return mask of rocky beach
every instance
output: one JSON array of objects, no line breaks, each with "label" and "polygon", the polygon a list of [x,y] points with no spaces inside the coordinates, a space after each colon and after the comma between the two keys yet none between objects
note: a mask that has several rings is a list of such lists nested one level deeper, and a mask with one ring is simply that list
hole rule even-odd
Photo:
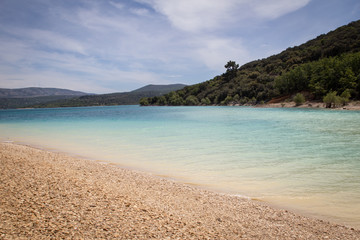
[{"label": "rocky beach", "polygon": [[247,199],[209,191],[150,174],[122,168],[112,164],[78,158],[62,153],[51,152],[27,146],[10,143],[0,143],[0,239],[360,239],[360,230],[296,214],[286,210],[278,209]]}]

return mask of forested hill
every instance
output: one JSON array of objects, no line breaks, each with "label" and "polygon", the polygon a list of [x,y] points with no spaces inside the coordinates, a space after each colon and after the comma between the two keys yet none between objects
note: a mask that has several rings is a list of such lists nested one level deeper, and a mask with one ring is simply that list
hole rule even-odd
[{"label": "forested hill", "polygon": [[87,95],[74,98],[70,99],[58,100],[29,106],[27,107],[40,108],[66,107],[96,106],[100,106],[123,105],[134,105],[138,104],[141,98],[146,97],[160,96],[161,95],[184,88],[187,85],[179,84],[172,84],[168,85],[148,85],[130,92],[113,93],[107,94],[91,95]]},{"label": "forested hill", "polygon": [[187,85],[179,84],[172,84],[168,85],[148,85],[130,92],[103,94],[96,95],[94,94],[88,94],[64,89],[42,88],[7,89],[0,89],[0,109],[23,108],[40,108],[63,107],[95,106],[112,105],[125,105],[138,104],[140,99],[143,97],[149,97],[158,96],[184,88]]},{"label": "forested hill", "polygon": [[0,98],[27,98],[36,97],[55,96],[77,96],[88,95],[88,93],[81,92],[77,91],[67,90],[69,89],[50,88],[28,87],[30,88],[22,88],[12,89],[0,88]]},{"label": "forested hill", "polygon": [[271,56],[265,59],[250,62],[240,67],[235,62],[229,61],[225,66],[227,72],[210,80],[202,83],[186,87],[183,89],[160,97],[144,98],[140,101],[140,105],[203,105],[254,104],[262,102],[267,102],[275,98],[280,98],[284,99],[299,92],[303,92],[309,100],[321,100],[326,94],[335,92],[340,95],[344,92],[353,99],[360,99],[360,21],[356,21],[309,41],[299,46],[289,48],[279,54]]},{"label": "forested hill", "polygon": [[65,89],[53,88],[46,88],[30,87],[26,88],[10,89],[0,88],[0,109],[23,108],[25,108],[35,104],[40,104],[42,103],[56,101],[73,98],[85,95],[90,95],[87,93]]}]

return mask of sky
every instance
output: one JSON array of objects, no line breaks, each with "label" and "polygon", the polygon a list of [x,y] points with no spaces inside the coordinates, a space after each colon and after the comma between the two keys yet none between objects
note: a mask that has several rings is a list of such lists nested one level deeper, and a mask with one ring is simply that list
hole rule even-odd
[{"label": "sky", "polygon": [[0,0],[0,88],[47,87],[63,88],[93,93],[127,92],[151,84],[168,84],[181,83],[189,85],[209,80],[225,71],[224,65],[230,60],[242,65],[250,61],[265,58],[291,47],[296,46],[339,27],[360,19],[360,0],[354,0],[60,0]]}]

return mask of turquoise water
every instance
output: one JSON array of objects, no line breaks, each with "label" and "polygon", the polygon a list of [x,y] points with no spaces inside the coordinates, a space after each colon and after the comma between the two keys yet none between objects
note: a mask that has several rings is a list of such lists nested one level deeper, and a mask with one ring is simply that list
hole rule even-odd
[{"label": "turquoise water", "polygon": [[270,109],[238,107],[159,107],[115,106],[107,107],[7,110],[0,111],[0,139],[25,143],[74,154],[94,159],[116,163],[123,166],[139,169],[174,178],[183,182],[200,185],[214,190],[251,197],[293,210],[353,226],[360,227],[360,112],[305,109]]}]

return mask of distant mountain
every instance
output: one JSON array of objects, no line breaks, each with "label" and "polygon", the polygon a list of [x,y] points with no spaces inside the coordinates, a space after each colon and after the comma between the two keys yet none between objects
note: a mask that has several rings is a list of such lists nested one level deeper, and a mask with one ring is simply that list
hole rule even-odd
[{"label": "distant mountain", "polygon": [[172,92],[163,96],[141,99],[141,105],[235,105],[265,103],[273,99],[292,99],[295,94],[303,92],[307,99],[320,101],[328,94],[336,92],[340,95],[349,96],[356,100],[360,100],[360,20],[358,20],[307,42],[299,46],[289,48],[278,54],[267,58],[250,62],[240,67],[234,61],[229,61],[225,66],[226,72],[208,81],[186,87],[180,90]]},{"label": "distant mountain", "polygon": [[42,108],[65,107],[70,107],[93,106],[99,106],[122,105],[134,105],[139,104],[140,99],[146,97],[151,97],[158,96],[174,91],[184,88],[187,85],[179,84],[174,84],[170,85],[148,85],[130,92],[115,93],[95,95],[87,95],[68,99],[52,101],[44,103],[36,104],[29,106],[35,108]]},{"label": "distant mountain", "polygon": [[28,88],[10,89],[0,88],[0,109],[24,108],[29,107],[36,104],[40,104],[48,102],[61,100],[68,99],[85,95],[87,95],[90,93],[87,93],[65,89],[53,88],[43,88],[32,87]]},{"label": "distant mountain", "polygon": [[73,96],[67,95],[69,96],[44,96],[38,97],[18,98],[0,98],[0,109],[6,109],[27,108],[32,108],[33,105],[43,104],[44,103],[62,100],[73,98],[75,97]]},{"label": "distant mountain", "polygon": [[150,92],[156,92],[156,94],[165,94],[169,92],[178,90],[183,88],[187,86],[188,85],[180,84],[162,85],[153,85],[151,84],[135,90],[130,93]]},{"label": "distant mountain", "polygon": [[0,88],[0,98],[30,98],[35,97],[54,96],[78,96],[87,95],[90,93],[87,93],[65,89],[53,88],[46,88],[30,87],[28,88],[8,89],[4,88]]}]

